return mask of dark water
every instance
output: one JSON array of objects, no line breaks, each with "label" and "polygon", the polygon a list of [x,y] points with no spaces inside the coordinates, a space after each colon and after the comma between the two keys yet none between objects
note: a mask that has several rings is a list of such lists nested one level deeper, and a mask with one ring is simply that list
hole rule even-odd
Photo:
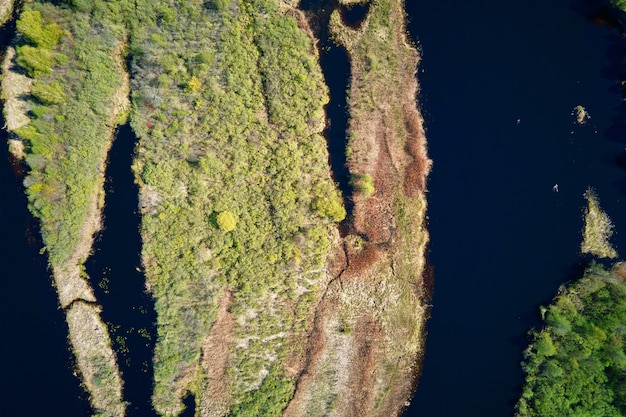
[{"label": "dark water", "polygon": [[[7,132],[2,128],[0,135],[0,261],[3,266],[0,275],[3,296],[0,305],[0,356],[3,366],[0,375],[0,416],[22,417],[41,416],[56,416],[79,417],[90,415],[91,410],[85,394],[81,388],[79,379],[73,374],[74,363],[67,341],[67,327],[64,313],[60,309],[45,257],[38,252],[42,245],[37,224],[28,211],[20,175],[22,169],[9,155],[7,149]],[[0,30],[0,51],[5,51],[15,32],[15,21],[9,21]],[[0,126],[4,126],[4,119],[0,113]],[[21,7],[21,2],[17,2],[17,8]]]},{"label": "dark water", "polygon": [[[618,233],[612,240],[623,254],[626,250],[626,144],[623,121],[626,120],[619,82],[625,43],[615,30],[593,24],[580,10],[591,10],[593,5],[585,2],[531,0],[520,2],[450,0],[446,1],[407,1],[410,34],[422,46],[423,58],[418,76],[422,91],[420,99],[426,122],[429,150],[435,166],[429,181],[430,260],[434,267],[435,280],[432,316],[429,322],[423,373],[407,416],[511,416],[524,379],[519,364],[529,328],[538,324],[538,307],[549,302],[561,284],[580,275],[579,244],[581,240],[583,193],[589,185],[596,189],[602,206],[614,222]],[[576,105],[583,105],[593,118],[584,126],[577,126],[571,113]],[[556,183],[560,192],[552,192]]]},{"label": "dark water", "polygon": [[342,6],[341,11],[342,19],[343,23],[355,29],[358,29],[366,18],[370,8],[370,2],[360,4],[355,4],[348,6]]},{"label": "dark water", "polygon": [[128,124],[118,128],[115,140],[110,151],[106,174],[105,190],[104,229],[97,236],[93,254],[86,263],[87,274],[91,277],[97,298],[103,307],[102,318],[108,325],[110,334],[124,381],[124,399],[129,403],[126,416],[131,417],[143,417],[156,416],[151,404],[151,399],[153,384],[153,370],[152,361],[154,348],[156,315],[152,298],[145,291],[145,278],[141,265],[140,216],[138,212],[138,191],[131,168],[136,138]]},{"label": "dark water", "polygon": [[[6,133],[4,129],[0,135],[0,216],[0,262],[3,266],[0,276],[3,297],[0,306],[0,355],[3,365],[0,375],[0,416],[22,417],[41,416],[56,416],[81,417],[90,414],[90,406],[80,386],[78,378],[73,375],[73,359],[67,343],[67,326],[47,269],[45,256],[38,253],[41,244],[36,223],[29,213],[21,182],[17,180],[6,148]],[[4,126],[4,120],[0,119],[0,124]]]},{"label": "dark water", "polygon": [[[353,209],[352,194],[349,171],[346,164],[346,153],[347,139],[346,132],[348,124],[347,90],[349,86],[350,74],[350,63],[346,49],[333,42],[329,34],[328,25],[331,13],[338,6],[336,0],[301,0],[299,8],[307,13],[311,27],[319,40],[318,49],[320,56],[320,63],[326,83],[329,89],[329,102],[325,109],[328,122],[324,135],[328,142],[329,162],[334,179],[343,195],[344,204],[348,213],[348,222]],[[361,8],[355,6],[356,13],[350,16],[355,24],[365,17]],[[346,11],[343,18],[347,18]]]}]

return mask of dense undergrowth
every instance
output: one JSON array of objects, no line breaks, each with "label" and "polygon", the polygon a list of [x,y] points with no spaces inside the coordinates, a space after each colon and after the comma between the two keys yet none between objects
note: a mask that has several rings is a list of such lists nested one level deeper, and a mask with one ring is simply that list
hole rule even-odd
[{"label": "dense undergrowth", "polygon": [[527,376],[521,399],[518,403],[516,417],[532,416],[551,417],[572,416],[591,417],[609,416],[616,417],[626,415],[626,277],[623,264],[617,264],[611,272],[596,264],[591,264],[583,278],[562,291],[548,308],[542,310],[546,325],[540,330],[532,333],[532,343],[526,351],[523,366]]},{"label": "dense undergrowth", "polygon": [[[314,310],[329,280],[328,256],[337,245],[336,224],[347,216],[338,191],[330,176],[324,130],[324,106],[329,100],[312,38],[295,4],[276,0],[136,1],[69,0],[62,2],[27,1],[18,26],[17,63],[34,82],[27,99],[30,122],[14,132],[24,144],[29,173],[25,181],[32,211],[41,219],[44,242],[52,265],[66,263],[75,249],[93,197],[97,196],[103,160],[113,127],[122,120],[112,118],[121,81],[115,58],[129,56],[131,79],[131,125],[139,140],[134,168],[141,193],[143,256],[148,289],[156,300],[158,338],[155,349],[153,406],[160,415],[178,415],[186,392],[194,393],[199,414],[280,415],[293,395],[296,374],[289,365],[303,356]],[[418,330],[410,328],[419,302],[412,294],[424,242],[420,223],[410,224],[410,218],[423,214],[422,196],[393,200],[402,247],[394,256],[402,288],[409,288],[400,300],[404,308],[384,314],[398,335],[411,332],[409,354],[415,354]],[[413,52],[387,50],[384,42],[369,42],[363,38],[368,68],[376,87],[372,97],[363,96],[353,116],[362,119],[388,89],[403,90],[394,68],[404,62],[414,66]],[[203,347],[214,328],[223,294],[233,294],[227,313],[233,316],[228,349],[223,380],[213,381],[207,366],[222,362],[211,357],[218,354]],[[374,173],[355,171],[353,179],[363,200],[376,195]],[[407,130],[404,104],[391,110],[397,147],[403,147]],[[377,29],[392,25],[387,2],[381,2]],[[406,356],[401,366],[414,360]]]},{"label": "dense undergrowth", "polygon": [[[151,291],[156,299],[159,338],[156,348],[154,406],[159,412],[175,414],[181,409],[180,397],[186,389],[192,391],[200,405],[208,383],[200,365],[202,357],[212,354],[201,349],[214,321],[219,297],[225,288],[235,292],[231,313],[238,319],[234,331],[236,341],[227,371],[232,399],[232,413],[239,415],[274,415],[282,411],[293,390],[293,378],[287,376],[284,365],[289,355],[304,349],[305,331],[318,295],[318,285],[326,276],[324,267],[334,223],[346,215],[328,172],[326,143],[321,134],[327,93],[311,40],[298,26],[297,20],[275,1],[209,2],[138,2],[139,18],[133,34],[133,108],[131,123],[140,140],[135,168],[141,185],[143,255]],[[220,226],[220,215],[228,211],[235,220],[229,231]],[[281,387],[270,395],[263,394],[270,387]]]},{"label": "dense undergrowth", "polygon": [[113,19],[113,13],[107,19],[42,2],[26,2],[22,14],[17,23],[16,62],[34,81],[28,99],[30,123],[17,129],[15,133],[24,144],[29,173],[24,182],[29,198],[31,211],[41,220],[43,239],[51,265],[59,265],[68,260],[75,247],[100,175],[104,156],[102,149],[110,143],[112,120],[115,93],[122,83],[117,65],[114,60],[115,51],[120,50],[126,38],[124,27]]}]

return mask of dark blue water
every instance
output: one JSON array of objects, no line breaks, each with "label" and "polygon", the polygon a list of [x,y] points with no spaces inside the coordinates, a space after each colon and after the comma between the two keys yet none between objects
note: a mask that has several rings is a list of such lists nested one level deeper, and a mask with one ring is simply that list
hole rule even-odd
[{"label": "dark blue water", "polygon": [[[329,89],[329,102],[325,108],[327,124],[324,134],[328,144],[329,162],[333,178],[342,194],[348,216],[345,223],[349,221],[353,209],[352,194],[353,190],[350,184],[350,174],[346,162],[347,131],[349,113],[347,103],[347,91],[351,74],[349,58],[345,48],[335,43],[331,38],[328,27],[330,16],[334,9],[338,7],[336,0],[301,0],[299,8],[306,13],[310,24],[319,42],[317,46],[320,58],[320,63],[326,83]],[[344,8],[344,18],[350,20],[353,25],[357,25],[364,18],[368,8],[354,6],[351,14]]]},{"label": "dark blue water", "polygon": [[94,247],[94,253],[86,263],[86,270],[91,279],[98,300],[103,308],[101,317],[107,323],[124,381],[124,398],[128,403],[126,417],[145,417],[156,416],[151,404],[153,384],[153,367],[152,362],[156,335],[155,328],[156,316],[153,299],[146,293],[145,278],[141,264],[140,215],[138,211],[138,190],[131,167],[133,159],[136,138],[128,124],[118,128],[115,140],[109,153],[105,186],[104,229],[98,234]]},{"label": "dark blue water", "polygon": [[[6,133],[3,129],[0,135],[0,261],[2,268],[0,279],[3,297],[0,303],[0,355],[3,370],[0,374],[0,416],[22,417],[49,416],[83,417],[90,414],[91,410],[85,394],[80,387],[79,379],[73,373],[73,359],[67,343],[67,327],[64,313],[60,308],[47,266],[45,256],[39,254],[41,243],[36,222],[27,210],[27,204],[22,185],[15,172],[20,169],[8,155],[6,144]],[[0,116],[0,125],[4,125],[4,121]]]},{"label": "dark blue water", "polygon": [[[561,284],[580,275],[579,245],[581,240],[583,193],[589,185],[597,190],[601,204],[615,223],[618,233],[613,239],[619,251],[626,252],[626,189],[624,115],[619,79],[625,45],[617,32],[591,23],[571,1],[532,0],[520,2],[453,0],[449,1],[407,1],[410,34],[421,45],[423,58],[418,76],[422,91],[420,99],[426,123],[430,157],[435,161],[429,184],[430,259],[435,277],[432,317],[429,322],[423,373],[407,416],[439,417],[460,416],[511,416],[524,378],[519,364],[529,328],[538,324],[538,306],[548,303]],[[576,126],[571,111],[580,103],[593,117],[585,126]],[[556,183],[560,192],[552,192]]]}]

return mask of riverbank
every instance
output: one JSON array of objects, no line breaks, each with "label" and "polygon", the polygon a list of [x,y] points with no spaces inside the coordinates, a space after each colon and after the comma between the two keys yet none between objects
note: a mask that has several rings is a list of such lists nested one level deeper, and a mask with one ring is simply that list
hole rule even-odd
[{"label": "riverbank", "polygon": [[371,1],[367,16],[356,30],[344,25],[338,9],[331,16],[331,33],[349,54],[351,67],[349,98],[348,165],[354,186],[354,207],[348,234],[342,241],[343,253],[337,260],[339,273],[329,285],[317,309],[313,331],[309,339],[307,365],[299,380],[294,397],[285,415],[335,415],[386,416],[399,415],[411,396],[422,352],[424,325],[428,314],[423,279],[428,234],[425,227],[425,185],[431,162],[426,155],[426,142],[421,116],[416,107],[417,82],[415,76],[419,56],[405,37],[403,1]]}]

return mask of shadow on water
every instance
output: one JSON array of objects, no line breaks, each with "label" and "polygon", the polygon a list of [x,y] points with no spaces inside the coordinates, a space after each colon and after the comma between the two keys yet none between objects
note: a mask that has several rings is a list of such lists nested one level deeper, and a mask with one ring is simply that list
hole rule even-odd
[{"label": "shadow on water", "polygon": [[345,49],[332,41],[329,32],[329,23],[330,15],[337,6],[336,1],[332,0],[302,0],[299,6],[306,14],[312,29],[319,40],[318,47],[321,67],[330,93],[330,100],[326,107],[326,113],[328,120],[326,129],[324,133],[328,143],[329,163],[332,170],[334,180],[338,183],[339,188],[343,195],[344,204],[348,214],[347,219],[351,218],[353,203],[351,199],[353,190],[350,181],[349,171],[346,162],[347,130],[349,117],[347,102],[347,90],[349,86],[351,73],[349,57]]},{"label": "shadow on water", "polygon": [[151,404],[151,399],[153,384],[153,368],[152,363],[155,339],[155,326],[156,316],[153,299],[147,294],[145,287],[145,278],[140,259],[141,248],[140,225],[140,215],[138,211],[138,191],[131,168],[136,138],[129,125],[119,127],[108,158],[105,187],[104,229],[98,234],[92,255],[86,263],[87,272],[93,283],[97,298],[103,306],[102,318],[107,323],[124,381],[124,399],[129,402],[127,417],[156,416]]},{"label": "shadow on water", "polygon": [[[26,169],[7,152],[7,132],[3,127],[0,131],[0,235],[0,262],[3,266],[0,274],[4,296],[0,308],[0,355],[4,361],[2,376],[0,380],[0,415],[14,417],[44,415],[79,417],[91,415],[91,409],[85,392],[81,389],[79,379],[73,374],[74,362],[67,341],[68,330],[63,311],[59,307],[57,295],[53,287],[45,256],[38,253],[42,245],[38,223],[27,210],[27,201],[21,181]],[[4,59],[4,52],[12,40],[15,32],[15,18],[21,8],[22,1],[16,3],[12,18],[0,30],[0,60]],[[6,124],[0,110],[0,127]]]}]

